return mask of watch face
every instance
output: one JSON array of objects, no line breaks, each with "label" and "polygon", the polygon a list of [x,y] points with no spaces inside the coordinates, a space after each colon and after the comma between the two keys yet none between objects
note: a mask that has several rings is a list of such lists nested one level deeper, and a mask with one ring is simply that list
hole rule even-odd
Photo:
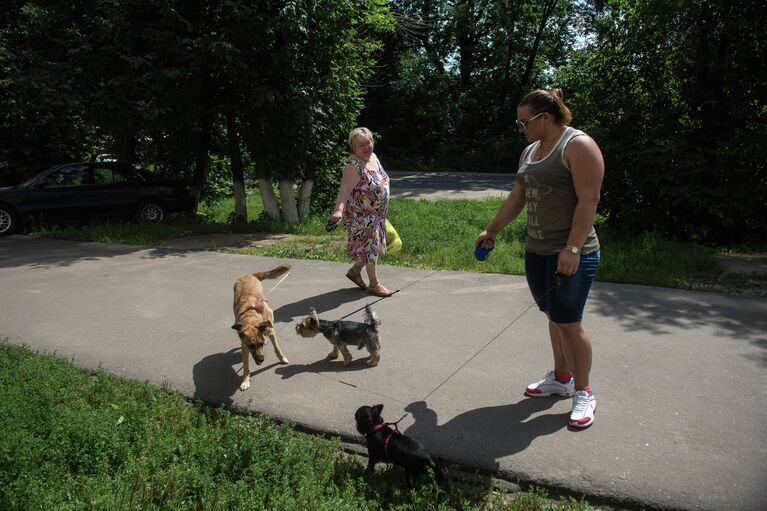
[{"label": "watch face", "polygon": [[577,247],[571,246],[570,249],[571,252],[575,254],[579,253],[578,252],[578,251]]}]

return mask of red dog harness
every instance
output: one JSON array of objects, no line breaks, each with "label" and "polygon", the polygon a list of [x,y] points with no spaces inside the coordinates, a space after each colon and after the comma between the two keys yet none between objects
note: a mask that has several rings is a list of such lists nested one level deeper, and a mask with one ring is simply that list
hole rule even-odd
[{"label": "red dog harness", "polygon": [[382,423],[375,426],[366,436],[374,434],[382,429],[387,426],[395,426],[393,431],[390,430],[384,441],[384,454],[387,460],[390,460],[388,449],[391,438],[396,434],[401,434],[398,429],[397,423]]}]

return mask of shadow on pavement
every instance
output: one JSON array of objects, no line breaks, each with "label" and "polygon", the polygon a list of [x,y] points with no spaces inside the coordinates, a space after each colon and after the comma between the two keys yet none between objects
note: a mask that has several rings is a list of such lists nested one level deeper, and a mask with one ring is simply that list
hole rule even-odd
[{"label": "shadow on pavement", "polygon": [[[333,310],[346,303],[357,301],[361,298],[370,297],[358,288],[349,288],[339,289],[305,298],[298,301],[286,304],[274,310],[275,318],[276,322],[289,322],[298,317],[302,318],[308,315],[310,307],[314,307],[318,314],[323,319],[332,321],[340,318],[344,314],[339,311],[339,317],[322,317],[322,313]],[[347,313],[352,311],[351,308]]]},{"label": "shadow on pavement", "polygon": [[[540,414],[557,403],[558,399],[523,398],[520,402],[503,405],[479,408],[461,414],[439,426],[437,413],[423,401],[416,401],[406,406],[405,410],[411,413],[416,422],[404,430],[406,434],[422,441],[427,447],[440,445],[449,446],[449,450],[460,454],[463,459],[483,469],[497,471],[500,467],[498,459],[524,450],[538,437],[549,435],[567,427],[567,414],[558,413],[550,414]],[[452,457],[449,452],[443,454]]]},{"label": "shadow on pavement", "polygon": [[[645,330],[656,336],[673,335],[674,329],[707,326],[715,329],[718,337],[743,340],[767,349],[767,317],[763,316],[764,301],[712,293],[698,294],[693,292],[644,286],[637,288],[626,285],[603,285],[593,291],[589,301],[597,304],[593,313],[615,319],[627,330]],[[767,361],[766,353],[762,362]]]},{"label": "shadow on pavement", "polygon": [[30,236],[14,235],[7,238],[13,243],[5,244],[0,242],[0,267],[30,267],[34,268],[67,267],[79,262],[122,256],[142,251],[149,252],[144,258],[163,258],[171,255],[175,257],[185,257],[183,252],[164,249],[152,249],[142,246],[107,244],[92,242],[76,242],[65,240],[45,239],[45,250],[40,250],[41,240]]},{"label": "shadow on pavement", "polygon": [[[229,406],[233,404],[232,396],[239,391],[241,380],[241,374],[233,367],[241,364],[242,360],[239,346],[226,352],[209,355],[193,366],[192,372],[195,391],[192,398],[216,405],[223,404]],[[259,374],[270,369],[279,364],[279,362],[273,362],[272,364],[262,365],[256,371],[251,370],[251,379]],[[252,381],[251,386],[257,383]]]},{"label": "shadow on pavement", "polygon": [[[366,364],[368,353],[363,350],[363,354],[359,358],[355,355],[354,350],[350,348],[353,358],[352,363],[348,366],[344,366],[340,357],[334,360],[323,358],[309,364],[292,364],[280,367],[275,370],[275,374],[280,375],[283,380],[288,379],[299,374],[309,372],[318,374],[323,373],[341,373],[366,369],[370,369]],[[316,339],[320,342],[325,342],[328,346],[329,350],[332,348],[320,334]],[[309,339],[307,341],[311,342],[313,340]]]}]

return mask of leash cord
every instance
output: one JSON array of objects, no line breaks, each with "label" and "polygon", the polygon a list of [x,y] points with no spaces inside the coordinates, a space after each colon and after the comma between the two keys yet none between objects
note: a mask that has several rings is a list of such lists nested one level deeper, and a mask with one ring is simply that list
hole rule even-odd
[{"label": "leash cord", "polygon": [[552,290],[559,286],[555,285],[548,289],[536,300],[531,304],[505,327],[500,332],[477,351],[473,355],[454,371],[422,399],[423,402],[446,383],[470,362],[514,324],[536,304]]},{"label": "leash cord", "polygon": [[363,310],[368,307],[386,298],[390,297],[404,289],[413,285],[433,275],[438,272],[435,271],[415,281],[408,285],[403,288],[395,290],[390,295],[386,297],[382,297],[369,303],[362,307],[357,309],[346,315],[332,322],[334,324],[358,312]]},{"label": "leash cord", "polygon": [[280,285],[290,274],[290,272],[286,272],[282,279],[275,284],[270,291],[270,293]]}]

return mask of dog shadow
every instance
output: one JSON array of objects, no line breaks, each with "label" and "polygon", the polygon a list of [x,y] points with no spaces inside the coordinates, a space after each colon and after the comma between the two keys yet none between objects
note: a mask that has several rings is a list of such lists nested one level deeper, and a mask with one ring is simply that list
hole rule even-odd
[{"label": "dog shadow", "polygon": [[324,358],[308,364],[294,364],[279,366],[274,373],[281,376],[283,380],[288,379],[296,375],[309,372],[318,374],[325,373],[339,373],[369,369],[374,369],[366,365],[368,356],[363,356],[359,358],[354,358],[349,366],[343,366],[341,358],[331,360]]},{"label": "dog shadow", "polygon": [[324,312],[333,310],[346,303],[354,302],[370,296],[358,288],[354,287],[334,290],[329,292],[323,293],[281,306],[273,311],[277,322],[283,322],[288,323],[298,317],[302,318],[308,315],[310,307],[313,307],[320,316]]},{"label": "dog shadow", "polygon": [[[234,404],[233,396],[238,392],[241,381],[241,370],[242,360],[239,346],[223,353],[216,353],[205,357],[192,367],[194,388],[193,398],[209,404],[217,405],[221,404],[229,406]],[[251,372],[251,378],[280,364],[276,362],[265,366],[259,366],[257,370]],[[251,389],[255,383],[251,382]],[[236,370],[239,365],[240,371]]]},{"label": "dog shadow", "polygon": [[504,405],[479,408],[468,411],[455,417],[444,424],[439,425],[437,413],[423,401],[416,401],[406,406],[405,410],[411,413],[416,422],[406,429],[406,434],[422,441],[425,445],[447,458],[464,460],[485,470],[498,471],[500,467],[498,459],[523,451],[537,438],[552,434],[567,427],[567,418],[570,412],[564,413],[539,414],[555,405],[559,401],[555,398],[542,399],[525,397],[520,402]]}]

